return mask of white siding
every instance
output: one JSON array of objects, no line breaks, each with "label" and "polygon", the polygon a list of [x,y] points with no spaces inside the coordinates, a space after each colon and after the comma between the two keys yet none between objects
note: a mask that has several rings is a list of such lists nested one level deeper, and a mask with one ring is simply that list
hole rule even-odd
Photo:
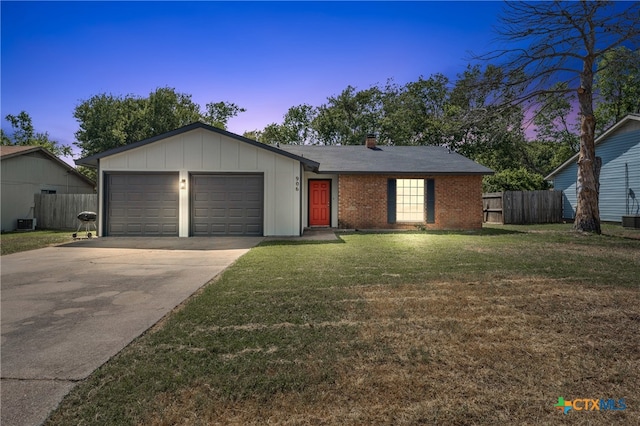
[{"label": "white siding", "polygon": [[[110,171],[148,172],[155,171],[175,171],[179,172],[178,186],[181,179],[186,179],[188,189],[180,191],[180,214],[179,235],[183,237],[189,236],[189,174],[200,172],[264,173],[264,232],[265,236],[289,236],[300,235],[300,191],[295,191],[296,176],[300,179],[300,162],[233,138],[202,129],[196,129],[191,131],[101,159],[100,164],[100,174]],[[104,204],[102,184],[100,190],[100,205]]]},{"label": "white siding", "polygon": [[63,167],[50,158],[38,152],[34,152],[4,159],[1,163],[1,201],[1,221],[2,231],[12,231],[16,229],[17,219],[33,218],[34,200],[34,194],[39,194],[43,190],[55,191],[57,194],[94,193],[94,188],[74,174],[69,172]]}]

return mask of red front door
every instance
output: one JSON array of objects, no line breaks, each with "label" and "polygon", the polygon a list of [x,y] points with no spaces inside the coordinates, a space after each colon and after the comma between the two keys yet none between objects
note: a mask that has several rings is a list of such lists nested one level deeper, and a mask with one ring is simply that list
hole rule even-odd
[{"label": "red front door", "polygon": [[330,180],[309,180],[309,226],[330,226]]}]

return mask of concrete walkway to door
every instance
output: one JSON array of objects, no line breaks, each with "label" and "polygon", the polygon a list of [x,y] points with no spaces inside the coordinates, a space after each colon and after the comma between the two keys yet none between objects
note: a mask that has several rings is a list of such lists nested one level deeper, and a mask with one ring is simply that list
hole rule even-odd
[{"label": "concrete walkway to door", "polygon": [[39,425],[73,387],[183,301],[264,238],[238,237],[219,238],[100,238],[78,241],[70,244],[8,255],[1,258],[1,412],[0,423],[4,426]]}]

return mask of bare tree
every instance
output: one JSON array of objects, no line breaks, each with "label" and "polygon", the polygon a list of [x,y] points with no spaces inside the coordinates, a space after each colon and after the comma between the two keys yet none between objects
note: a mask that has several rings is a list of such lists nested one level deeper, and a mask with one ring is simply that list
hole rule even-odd
[{"label": "bare tree", "polygon": [[[506,2],[497,29],[499,40],[508,46],[477,57],[494,63],[500,61],[506,76],[524,76],[518,79],[505,79],[505,85],[519,85],[523,90],[518,102],[523,103],[534,100],[542,94],[549,93],[568,96],[577,95],[580,117],[580,143],[577,180],[577,208],[574,226],[576,230],[601,233],[598,197],[600,163],[595,154],[595,122],[593,102],[593,85],[597,62],[603,55],[619,46],[625,45],[633,49],[638,47],[640,35],[640,2],[622,3],[583,0],[578,2],[568,1],[538,2]],[[565,88],[555,84],[562,81],[566,82]]]}]

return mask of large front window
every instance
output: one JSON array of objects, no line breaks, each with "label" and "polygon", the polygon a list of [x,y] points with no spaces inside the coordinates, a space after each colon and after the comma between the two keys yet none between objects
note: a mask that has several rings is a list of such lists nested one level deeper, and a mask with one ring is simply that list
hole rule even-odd
[{"label": "large front window", "polygon": [[424,179],[396,179],[396,220],[399,222],[424,222]]}]

